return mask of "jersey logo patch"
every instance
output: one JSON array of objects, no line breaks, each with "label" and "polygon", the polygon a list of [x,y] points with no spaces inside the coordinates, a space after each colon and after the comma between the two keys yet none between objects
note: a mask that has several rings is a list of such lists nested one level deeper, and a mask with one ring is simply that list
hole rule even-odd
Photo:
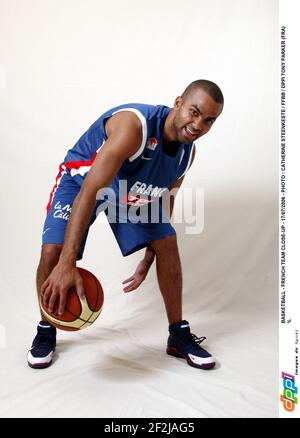
[{"label": "jersey logo patch", "polygon": [[157,139],[155,137],[151,137],[150,139],[149,137],[146,148],[151,150],[153,151],[155,150],[158,143]]},{"label": "jersey logo patch", "polygon": [[154,152],[158,144],[158,142],[156,138],[154,137],[152,137],[148,139],[146,147],[144,150],[144,152],[141,158],[144,160],[152,160],[153,156],[153,152]]}]

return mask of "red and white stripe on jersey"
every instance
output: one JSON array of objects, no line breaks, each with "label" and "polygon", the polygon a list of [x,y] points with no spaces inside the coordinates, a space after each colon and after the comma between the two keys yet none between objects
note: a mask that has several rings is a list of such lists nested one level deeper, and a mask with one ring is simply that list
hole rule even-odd
[{"label": "red and white stripe on jersey", "polygon": [[96,157],[98,151],[96,152],[95,152],[91,159],[87,161],[79,160],[81,161],[70,161],[65,163],[66,168],[70,171],[70,174],[72,177],[79,174],[79,175],[84,176],[90,169]]},{"label": "red and white stripe on jersey", "polygon": [[68,168],[71,176],[79,175],[84,176],[90,169],[99,151],[105,142],[105,139],[102,144],[93,155],[92,158],[86,161],[81,160],[65,162],[59,166],[59,172],[56,178],[55,184],[50,194],[49,201],[47,205],[47,214],[51,207],[54,196],[64,174],[65,174]]},{"label": "red and white stripe on jersey", "polygon": [[59,172],[56,178],[55,184],[50,194],[49,200],[46,208],[48,213],[51,207],[52,202],[57,189],[60,183],[63,176],[66,172],[66,168],[64,164],[61,164],[59,167]]},{"label": "red and white stripe on jersey", "polygon": [[[187,172],[191,164],[192,156],[193,156],[193,152],[195,147],[195,143],[193,143],[190,151],[190,155],[188,161],[188,162],[185,169],[177,179],[179,179],[183,177]],[[179,167],[181,163],[184,155],[184,150],[183,150],[179,164]]]},{"label": "red and white stripe on jersey", "polygon": [[64,163],[59,166],[59,172],[56,178],[56,181],[54,186],[50,194],[49,201],[47,205],[47,213],[50,211],[53,199],[56,192],[63,176],[67,171],[67,168],[70,172],[70,176],[74,176],[78,174],[82,176],[84,176],[90,169],[92,164],[96,157],[97,153],[95,153],[91,159],[87,161],[72,161]]}]

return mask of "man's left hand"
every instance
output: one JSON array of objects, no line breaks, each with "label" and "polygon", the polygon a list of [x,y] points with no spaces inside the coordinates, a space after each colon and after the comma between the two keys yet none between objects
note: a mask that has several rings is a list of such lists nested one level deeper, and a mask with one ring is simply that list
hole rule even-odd
[{"label": "man's left hand", "polygon": [[152,264],[143,259],[138,265],[136,270],[134,274],[130,277],[123,281],[122,284],[127,284],[127,286],[123,288],[124,293],[130,292],[138,288],[142,282],[143,282],[146,277],[151,265]]}]

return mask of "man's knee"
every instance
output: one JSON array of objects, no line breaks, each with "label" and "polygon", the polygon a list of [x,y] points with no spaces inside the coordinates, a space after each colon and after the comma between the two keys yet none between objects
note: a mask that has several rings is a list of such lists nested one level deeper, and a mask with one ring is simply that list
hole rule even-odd
[{"label": "man's knee", "polygon": [[41,264],[48,267],[54,267],[57,263],[59,259],[62,248],[62,245],[56,244],[43,244],[42,247],[41,253],[40,264]]},{"label": "man's knee", "polygon": [[150,242],[150,244],[154,250],[156,254],[163,253],[173,253],[174,251],[178,251],[176,234],[169,236]]}]

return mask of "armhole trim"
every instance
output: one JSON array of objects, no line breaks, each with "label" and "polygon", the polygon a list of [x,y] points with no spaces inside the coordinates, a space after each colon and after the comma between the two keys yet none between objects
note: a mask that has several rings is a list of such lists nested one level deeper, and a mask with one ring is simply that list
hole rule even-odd
[{"label": "armhole trim", "polygon": [[136,114],[138,117],[142,125],[142,142],[139,148],[136,153],[128,158],[128,159],[131,163],[133,161],[141,155],[144,149],[146,144],[147,134],[147,127],[146,120],[143,114],[138,110],[134,108],[124,108],[114,112],[112,115],[113,115],[119,112],[126,111],[130,111]]},{"label": "armhole trim", "polygon": [[192,146],[190,153],[189,159],[186,167],[184,172],[176,179],[178,179],[182,178],[186,173],[188,170],[189,169],[193,154],[194,146],[195,148],[195,143],[193,143]]}]

